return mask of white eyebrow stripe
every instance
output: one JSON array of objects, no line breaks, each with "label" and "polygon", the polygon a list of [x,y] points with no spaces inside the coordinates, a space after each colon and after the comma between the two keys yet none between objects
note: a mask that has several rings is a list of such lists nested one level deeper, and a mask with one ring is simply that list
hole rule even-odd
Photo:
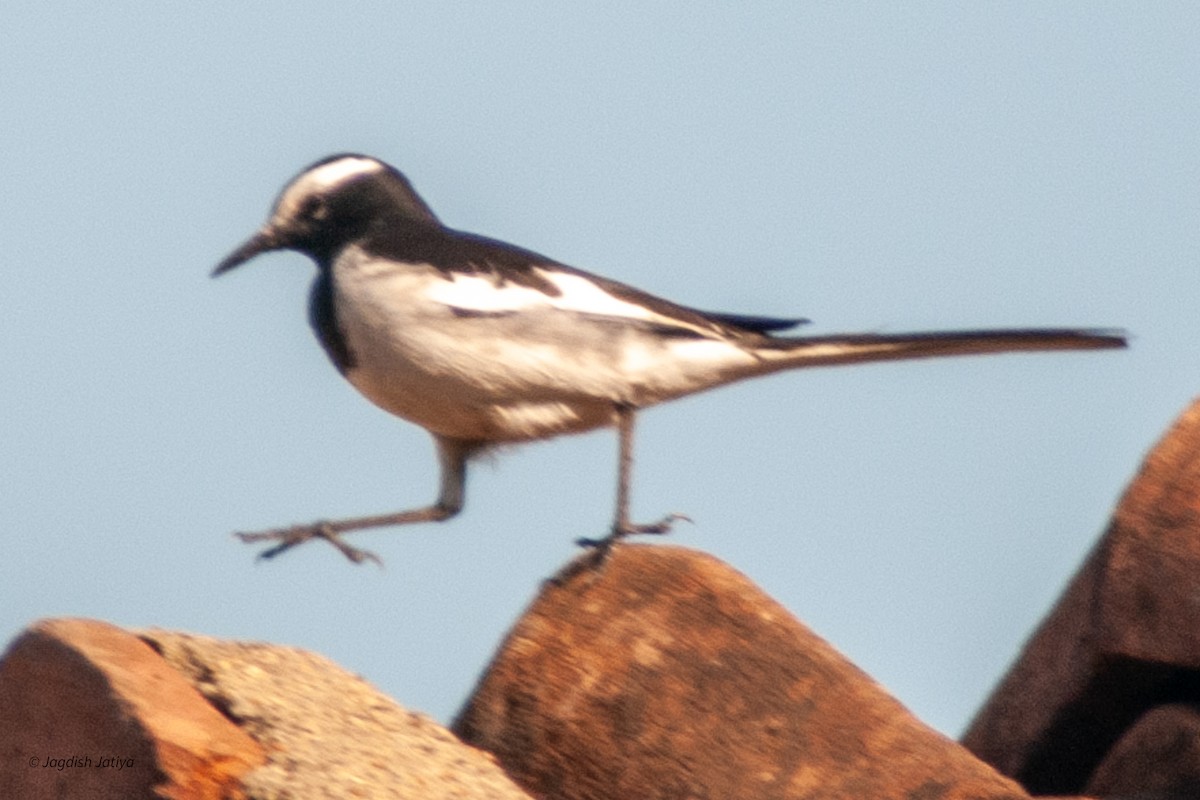
[{"label": "white eyebrow stripe", "polygon": [[373,173],[382,171],[383,167],[379,162],[373,159],[362,157],[344,157],[324,164],[311,170],[303,176],[302,183],[307,191],[320,191],[325,190],[342,182],[353,176]]},{"label": "white eyebrow stripe", "polygon": [[383,171],[384,167],[380,162],[366,157],[348,156],[327,163],[309,170],[284,189],[273,213],[273,224],[284,225],[298,214],[304,200],[310,197],[327,193],[331,188],[356,176],[361,176]]}]

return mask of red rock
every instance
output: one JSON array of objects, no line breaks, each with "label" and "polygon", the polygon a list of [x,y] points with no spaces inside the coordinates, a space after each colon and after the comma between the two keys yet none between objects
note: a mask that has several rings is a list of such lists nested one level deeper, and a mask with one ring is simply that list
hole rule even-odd
[{"label": "red rock", "polygon": [[1093,774],[1087,788],[1087,793],[1099,797],[1122,796],[1150,800],[1157,798],[1191,800],[1200,797],[1200,709],[1193,705],[1170,704],[1157,707],[1146,714],[1122,736]]},{"label": "red rock", "polygon": [[59,619],[36,623],[12,643],[0,664],[0,797],[22,799],[135,800],[139,798],[169,798],[173,800],[214,800],[240,797],[240,776],[265,759],[262,748],[204,700],[194,688],[143,641],[112,625],[91,620]]},{"label": "red rock", "polygon": [[[1106,533],[964,735],[964,745],[1034,794],[1082,792],[1125,731],[1160,704],[1200,700],[1200,471],[1200,403],[1195,403],[1183,414],[1150,453],[1121,500]],[[1167,760],[1140,765],[1148,780],[1177,768]]]},{"label": "red rock", "polygon": [[876,684],[739,573],[711,557],[676,547],[618,546],[602,571],[570,570],[544,590],[513,629],[453,727],[465,741],[493,752],[509,773],[533,795],[550,798],[720,798],[858,800],[893,798],[973,799],[1026,798],[1025,793],[951,741],[922,724]]}]

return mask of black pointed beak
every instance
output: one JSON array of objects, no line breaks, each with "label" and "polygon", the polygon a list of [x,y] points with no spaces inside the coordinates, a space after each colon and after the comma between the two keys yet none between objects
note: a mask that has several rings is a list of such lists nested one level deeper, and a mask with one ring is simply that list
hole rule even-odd
[{"label": "black pointed beak", "polygon": [[281,248],[287,246],[271,228],[267,227],[261,230],[234,251],[217,265],[210,275],[216,277],[250,260],[261,253]]}]

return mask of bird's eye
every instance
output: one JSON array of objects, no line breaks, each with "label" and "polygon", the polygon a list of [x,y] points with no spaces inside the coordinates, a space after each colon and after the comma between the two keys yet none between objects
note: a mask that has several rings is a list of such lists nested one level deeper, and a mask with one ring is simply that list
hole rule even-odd
[{"label": "bird's eye", "polygon": [[301,218],[311,220],[323,220],[328,214],[328,208],[323,198],[314,195],[305,198],[300,207],[299,212]]}]

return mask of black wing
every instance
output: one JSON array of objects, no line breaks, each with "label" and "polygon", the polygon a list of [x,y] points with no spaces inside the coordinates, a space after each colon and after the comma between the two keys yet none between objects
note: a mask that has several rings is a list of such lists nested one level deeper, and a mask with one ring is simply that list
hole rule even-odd
[{"label": "black wing", "polygon": [[768,317],[704,311],[693,309],[697,313],[720,324],[743,329],[758,333],[767,333],[786,330],[812,322],[806,318],[788,318]]},{"label": "black wing", "polygon": [[702,311],[677,304],[625,284],[571,267],[534,252],[502,241],[433,224],[415,224],[376,231],[358,243],[371,253],[396,260],[429,264],[449,276],[454,273],[494,275],[497,280],[525,286],[553,296],[558,294],[558,288],[544,278],[537,270],[555,270],[585,277],[615,296],[644,305],[660,315],[678,320],[683,329],[706,335],[759,335],[786,330],[809,321],[802,318],[780,318]]}]

